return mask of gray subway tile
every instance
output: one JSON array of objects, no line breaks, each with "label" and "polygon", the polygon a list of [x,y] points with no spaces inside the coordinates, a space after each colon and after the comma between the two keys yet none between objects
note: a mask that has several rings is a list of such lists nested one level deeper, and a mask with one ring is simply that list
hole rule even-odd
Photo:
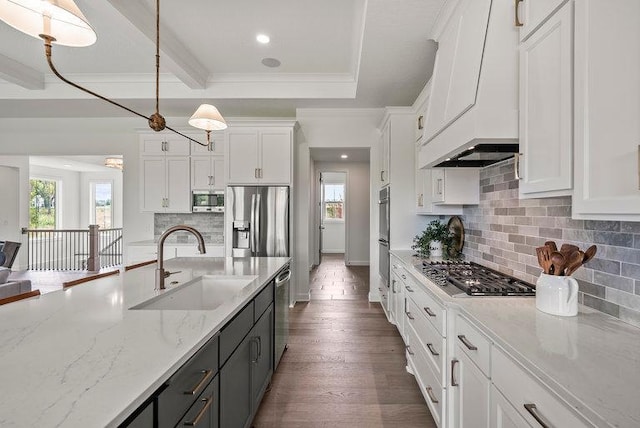
[{"label": "gray subway tile", "polygon": [[519,217],[514,217],[514,223],[517,225],[531,225],[532,223],[532,218],[530,217],[521,217],[517,216]]},{"label": "gray subway tile", "polygon": [[605,297],[606,291],[604,286],[595,284],[585,281],[581,280],[577,280],[579,285],[579,290],[584,293],[593,296],[603,298]]},{"label": "gray subway tile", "polygon": [[624,263],[622,263],[621,274],[622,276],[635,279],[636,280],[640,280],[640,265],[636,264]]},{"label": "gray subway tile", "polygon": [[636,294],[640,295],[640,280],[635,280],[635,294]]},{"label": "gray subway tile", "polygon": [[528,216],[539,217],[546,216],[547,214],[547,208],[545,207],[527,207],[526,210],[526,215]]},{"label": "gray subway tile", "polygon": [[526,236],[526,244],[534,247],[538,247],[543,246],[546,240],[545,238],[530,236]]},{"label": "gray subway tile", "polygon": [[594,242],[598,244],[605,244],[614,246],[629,247],[633,247],[633,235],[631,234],[614,232],[598,231],[594,231]]},{"label": "gray subway tile", "polygon": [[584,305],[618,318],[620,313],[620,308],[618,305],[584,293]]},{"label": "gray subway tile", "polygon": [[624,307],[630,308],[637,311],[640,311],[640,296],[611,288],[606,288],[606,299],[611,302]]},{"label": "gray subway tile", "polygon": [[517,207],[513,208],[509,208],[508,210],[508,214],[510,215],[517,216],[525,216],[526,214],[526,208],[522,207]]},{"label": "gray subway tile", "polygon": [[540,205],[543,206],[569,206],[571,203],[571,198],[569,197],[558,197],[556,198],[544,198],[540,199]]},{"label": "gray subway tile", "polygon": [[640,222],[621,222],[620,227],[620,231],[623,232],[636,234],[640,234]]},{"label": "gray subway tile", "polygon": [[636,234],[635,236],[634,234],[634,243],[633,247],[637,249],[640,249],[640,234]]},{"label": "gray subway tile", "polygon": [[571,214],[571,207],[569,206],[549,206],[547,209],[547,216],[562,217],[569,217]]},{"label": "gray subway tile", "polygon": [[638,311],[624,307],[619,307],[619,316],[620,320],[627,323],[640,328],[640,311]]},{"label": "gray subway tile", "polygon": [[526,237],[521,235],[511,234],[509,234],[508,237],[508,241],[513,243],[524,244],[526,243]]},{"label": "gray subway tile", "polygon": [[596,270],[594,271],[599,271],[616,275],[620,275],[621,271],[621,267],[619,262],[597,258],[594,258],[588,262],[587,266],[591,269]]},{"label": "gray subway tile", "polygon": [[497,216],[508,215],[508,209],[506,208],[494,208],[494,214]]},{"label": "gray subway tile", "polygon": [[602,257],[607,259],[612,260],[634,264],[640,264],[640,249],[625,248],[621,247],[611,246],[607,245],[601,249],[597,249],[602,253]]},{"label": "gray subway tile", "polygon": [[504,233],[513,234],[517,234],[519,230],[519,228],[517,225],[507,224],[503,224],[503,231]]},{"label": "gray subway tile", "polygon": [[624,291],[630,293],[634,293],[634,280],[629,278],[625,278],[617,275],[613,275],[598,271],[594,271],[594,282],[600,285]]},{"label": "gray subway tile", "polygon": [[563,235],[562,230],[562,229],[540,227],[539,229],[539,233],[541,237],[559,239],[561,239]]},{"label": "gray subway tile", "polygon": [[485,194],[487,193],[494,192],[495,185],[491,184],[492,185],[487,185],[482,187],[481,189],[481,193]]},{"label": "gray subway tile", "polygon": [[620,231],[620,221],[609,221],[589,220],[585,220],[585,229],[590,230],[595,230],[616,232]]}]

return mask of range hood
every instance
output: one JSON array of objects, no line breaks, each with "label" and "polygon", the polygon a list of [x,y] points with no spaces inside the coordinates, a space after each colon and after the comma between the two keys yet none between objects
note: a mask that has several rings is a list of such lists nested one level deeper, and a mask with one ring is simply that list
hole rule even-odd
[{"label": "range hood", "polygon": [[513,157],[519,150],[519,144],[481,144],[469,147],[458,154],[450,157],[435,166],[439,168],[454,167],[467,167],[482,168]]}]

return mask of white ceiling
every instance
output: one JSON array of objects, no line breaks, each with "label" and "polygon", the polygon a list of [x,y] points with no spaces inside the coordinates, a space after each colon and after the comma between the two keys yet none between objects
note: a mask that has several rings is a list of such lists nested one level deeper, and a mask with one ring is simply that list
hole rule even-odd
[{"label": "white ceiling", "polygon": [[[162,0],[161,5],[161,114],[174,117],[189,116],[201,102],[212,102],[227,116],[295,116],[295,108],[370,108],[412,104],[431,74],[435,52],[428,40],[432,26],[444,0],[273,0],[264,3],[251,0]],[[53,60],[60,72],[72,80],[146,114],[152,113],[154,90],[155,0],[113,0],[103,1],[75,0],[99,36],[95,45],[84,48],[53,47]],[[0,117],[77,117],[125,116],[130,115],[61,82],[50,73],[46,64],[42,42],[0,22]],[[276,58],[283,64],[277,68],[266,68],[260,61],[268,57]],[[254,38],[259,32],[271,36],[271,43],[261,46]]]},{"label": "white ceiling", "polygon": [[[315,147],[309,149],[311,159],[318,162],[361,162],[368,163],[370,160],[370,150],[367,148],[323,148]],[[349,156],[345,159],[340,158],[343,154]]]},{"label": "white ceiling", "polygon": [[120,171],[116,169],[103,166],[106,157],[113,157],[113,155],[106,155],[104,156],[68,156],[64,157],[60,156],[29,156],[29,164],[39,166],[77,172],[93,172]]}]

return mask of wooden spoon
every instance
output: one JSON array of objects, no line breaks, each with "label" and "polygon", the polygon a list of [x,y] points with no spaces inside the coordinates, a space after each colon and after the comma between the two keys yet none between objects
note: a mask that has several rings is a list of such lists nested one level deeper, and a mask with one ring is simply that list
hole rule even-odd
[{"label": "wooden spoon", "polygon": [[551,261],[553,268],[553,275],[560,276],[564,274],[564,269],[566,264],[567,258],[561,253],[556,251],[551,253]]},{"label": "wooden spoon", "polygon": [[548,247],[549,247],[552,252],[558,251],[557,246],[555,242],[556,241],[547,241],[543,244]]},{"label": "wooden spoon", "polygon": [[567,243],[563,244],[562,245],[559,251],[567,258],[575,251],[579,251],[579,247],[576,246],[571,244],[565,244]]},{"label": "wooden spoon", "polygon": [[539,247],[535,250],[540,253],[540,257],[541,261],[540,264],[543,269],[544,274],[550,274],[551,263],[551,259],[550,255],[551,253],[549,248],[545,246],[541,247]]},{"label": "wooden spoon", "polygon": [[584,253],[584,256],[582,261],[582,265],[586,263],[594,257],[597,251],[597,247],[595,245],[591,245]]},{"label": "wooden spoon", "polygon": [[582,251],[574,251],[570,256],[566,264],[565,269],[565,276],[569,276],[579,268],[582,264],[583,259],[583,255]]}]

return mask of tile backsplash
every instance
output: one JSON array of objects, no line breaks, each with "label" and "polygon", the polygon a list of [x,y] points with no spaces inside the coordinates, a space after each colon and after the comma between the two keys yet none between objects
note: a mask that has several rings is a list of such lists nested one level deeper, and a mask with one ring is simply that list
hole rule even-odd
[{"label": "tile backsplash", "polygon": [[[170,227],[181,224],[193,227],[201,233],[207,243],[223,245],[224,241],[224,213],[171,213],[173,214],[156,213],[154,216],[154,237],[157,241],[161,234]],[[192,243],[196,243],[196,239],[190,232],[176,232],[167,238],[167,242]]]},{"label": "tile backsplash", "polygon": [[580,283],[580,303],[611,315],[633,325],[640,326],[640,222],[601,221],[575,220],[571,218],[571,197],[562,197],[520,200],[518,187],[519,183],[513,176],[513,159],[480,170],[480,205],[465,207],[463,219],[466,231],[465,254],[466,258],[535,284],[541,271],[534,250],[548,240],[555,240],[559,245],[566,242],[577,245],[583,250],[595,243],[598,248],[597,256],[573,275]]}]

